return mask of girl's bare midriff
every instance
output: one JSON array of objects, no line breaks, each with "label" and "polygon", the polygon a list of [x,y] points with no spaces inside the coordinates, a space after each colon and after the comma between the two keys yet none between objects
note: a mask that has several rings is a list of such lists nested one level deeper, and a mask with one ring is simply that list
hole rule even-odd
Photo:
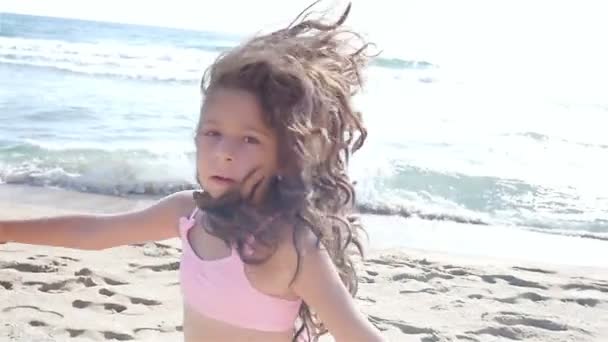
[{"label": "girl's bare midriff", "polygon": [[239,342],[243,341],[258,342],[291,342],[293,335],[293,331],[279,332],[266,332],[236,327],[227,323],[208,318],[194,310],[188,307],[187,303],[184,303],[184,309],[183,330],[185,342],[209,342],[216,341]]}]

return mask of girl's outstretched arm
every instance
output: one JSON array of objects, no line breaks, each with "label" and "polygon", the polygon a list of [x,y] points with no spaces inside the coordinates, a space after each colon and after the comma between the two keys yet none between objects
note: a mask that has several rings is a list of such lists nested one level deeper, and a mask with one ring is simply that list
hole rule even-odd
[{"label": "girl's outstretched arm", "polygon": [[178,235],[178,217],[184,214],[193,206],[191,191],[184,191],[166,197],[145,209],[124,213],[104,215],[100,214],[80,214],[22,220],[0,221],[0,243],[9,241],[27,244],[44,245],[93,250],[103,249],[128,244],[167,239]]},{"label": "girl's outstretched arm", "polygon": [[293,291],[303,299],[318,315],[331,334],[337,342],[357,341],[374,342],[384,340],[380,333],[357,308],[354,301],[340,279],[330,257],[324,249],[319,249],[313,239],[307,239],[302,243],[301,252],[300,269],[292,287]]}]

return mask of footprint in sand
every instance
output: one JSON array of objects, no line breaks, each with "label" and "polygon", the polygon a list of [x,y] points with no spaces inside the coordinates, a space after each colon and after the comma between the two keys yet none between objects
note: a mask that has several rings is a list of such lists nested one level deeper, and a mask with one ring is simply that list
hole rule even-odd
[{"label": "footprint in sand", "polygon": [[416,265],[406,262],[402,260],[397,260],[390,258],[372,258],[364,261],[364,265],[369,266],[373,265],[373,264],[391,267],[392,268],[400,268],[404,266],[407,266],[415,269]]},{"label": "footprint in sand", "polygon": [[392,277],[392,280],[396,281],[409,280],[414,280],[422,282],[428,282],[434,278],[447,279],[452,279],[455,277],[448,274],[444,274],[436,272],[426,272],[423,274],[413,274],[403,273],[397,274]]},{"label": "footprint in sand", "polygon": [[65,256],[54,257],[50,257],[46,255],[42,254],[38,254],[38,255],[28,257],[27,260],[42,262],[45,262],[49,264],[54,266],[67,267],[69,263],[66,263],[66,261],[71,262],[76,262],[81,261],[78,259]]},{"label": "footprint in sand", "polygon": [[114,303],[95,303],[88,301],[80,300],[76,300],[72,302],[72,307],[82,309],[86,308],[95,307],[100,307],[107,311],[116,312],[116,313],[120,313],[126,310],[127,308],[126,306]]},{"label": "footprint in sand", "polygon": [[88,277],[80,277],[54,282],[30,281],[23,282],[24,285],[31,286],[40,286],[38,289],[39,291],[47,293],[60,293],[72,291],[78,288],[87,287],[94,287],[98,284]]},{"label": "footprint in sand", "polygon": [[62,258],[61,259],[75,262],[79,262],[81,260],[79,259],[65,256],[61,256],[58,258]]},{"label": "footprint in sand", "polygon": [[58,268],[55,266],[35,264],[20,262],[12,262],[10,263],[4,263],[0,264],[0,269],[13,269],[20,272],[37,273],[48,273],[57,272]]},{"label": "footprint in sand", "polygon": [[93,274],[95,273],[88,268],[84,268],[74,273],[77,276],[91,276],[97,278],[98,278],[106,284],[115,286],[122,285],[127,285],[130,283],[121,281],[109,277],[105,277]]},{"label": "footprint in sand", "polygon": [[574,303],[582,306],[589,307],[595,307],[603,301],[593,298],[554,298],[545,296],[532,292],[525,292],[511,297],[503,298],[487,297],[480,294],[472,294],[468,296],[468,298],[477,300],[484,299],[494,300],[502,303],[513,304],[520,302],[520,300],[529,300],[535,302],[539,302],[553,300],[558,300],[564,303]]},{"label": "footprint in sand", "polygon": [[26,305],[22,305],[20,306],[13,306],[5,308],[1,311],[6,312],[11,312],[17,310],[33,310],[41,313],[53,315],[64,319],[64,315],[58,312],[49,310],[45,310],[40,308],[36,306]]},{"label": "footprint in sand", "polygon": [[466,334],[472,334],[477,336],[484,335],[490,335],[494,337],[501,337],[506,338],[512,340],[522,340],[536,336],[533,334],[524,332],[520,329],[515,327],[510,327],[505,326],[501,327],[488,327],[474,331],[467,331]]},{"label": "footprint in sand", "polygon": [[28,322],[29,325],[34,327],[47,326],[49,325],[44,322],[36,320],[31,320],[33,321]]},{"label": "footprint in sand", "polygon": [[68,332],[68,333],[72,338],[77,337],[85,333],[88,330],[82,329],[65,329],[64,331]]},{"label": "footprint in sand", "polygon": [[[88,268],[84,268],[74,273],[78,277],[53,282],[37,281],[26,281],[21,284],[28,286],[39,286],[38,290],[47,293],[59,293],[72,291],[78,288],[87,287],[92,287],[102,284],[117,286],[129,284],[126,282],[120,281],[112,278],[96,275]],[[58,271],[57,266],[35,264],[19,262],[14,262],[10,263],[4,263],[0,264],[0,269],[12,269],[19,272],[32,273],[53,273]],[[4,281],[0,281],[0,287],[6,290],[12,290],[18,282]]]},{"label": "footprint in sand", "polygon": [[129,266],[134,268],[136,269],[129,271],[132,273],[136,272],[140,270],[144,270],[148,269],[154,271],[154,272],[169,271],[174,271],[178,270],[180,265],[179,261],[175,261],[177,262],[165,263],[167,264],[153,265],[141,265],[133,263],[130,263]]},{"label": "footprint in sand", "polygon": [[367,296],[357,296],[356,299],[366,302],[372,303],[376,303],[377,301],[371,297]]},{"label": "footprint in sand", "polygon": [[469,269],[457,266],[449,265],[438,266],[436,267],[434,267],[434,271],[438,272],[442,274],[445,274],[458,277],[462,277],[475,276],[475,274]]},{"label": "footprint in sand", "polygon": [[421,328],[406,324],[406,323],[400,320],[385,319],[374,315],[369,315],[367,319],[379,329],[384,331],[387,330],[387,326],[391,326],[397,328],[402,332],[406,334],[437,334],[437,331],[431,328]]},{"label": "footprint in sand", "polygon": [[460,268],[454,268],[452,269],[447,269],[446,272],[454,276],[468,276],[473,274],[464,269]]},{"label": "footprint in sand", "polygon": [[414,260],[414,262],[420,265],[428,266],[434,264],[426,259],[416,259],[418,260]]},{"label": "footprint in sand", "polygon": [[134,297],[123,295],[118,294],[115,292],[105,288],[103,288],[99,290],[99,294],[109,297],[117,296],[126,298],[133,304],[139,304],[147,306],[153,306],[160,305],[163,303],[158,301],[154,300],[137,297]]},{"label": "footprint in sand", "polygon": [[566,290],[590,291],[598,291],[604,293],[608,293],[608,285],[605,285],[599,282],[592,282],[588,284],[577,283],[573,283],[560,286]]},{"label": "footprint in sand", "polygon": [[559,323],[548,319],[540,318],[536,318],[522,313],[503,311],[496,313],[485,313],[481,315],[482,319],[490,319],[503,325],[514,326],[518,325],[523,326],[529,326],[541,329],[553,331],[565,331],[570,330],[566,324]]},{"label": "footprint in sand", "polygon": [[511,275],[483,275],[479,277],[484,281],[488,283],[495,284],[497,279],[504,280],[510,285],[520,287],[527,287],[541,289],[547,289],[549,288],[538,283],[521,279]]},{"label": "footprint in sand", "polygon": [[39,286],[38,290],[47,293],[60,293],[73,291],[79,288],[88,287],[94,287],[103,284],[111,285],[114,286],[125,285],[129,284],[109,277],[107,277],[96,275],[88,268],[84,268],[74,273],[77,277],[54,282],[30,281],[23,282],[24,285],[31,286]]},{"label": "footprint in sand", "polygon": [[416,274],[402,273],[394,275],[392,279],[396,281],[406,280],[415,280],[423,282],[428,282],[431,280],[436,278],[448,280],[453,279],[456,277],[466,277],[474,275],[469,269],[451,265],[436,265],[424,259],[420,260],[416,260],[414,268],[424,271],[422,274]]},{"label": "footprint in sand", "polygon": [[132,335],[110,331],[106,331],[102,332],[103,335],[106,340],[117,340],[122,341],[133,340],[134,338]]},{"label": "footprint in sand", "polygon": [[601,303],[601,301],[597,299],[593,298],[563,298],[565,299],[560,299],[562,302],[567,303],[575,303],[582,306],[590,307],[594,307]]},{"label": "footprint in sand", "polygon": [[463,341],[468,341],[479,342],[480,340],[470,336],[460,334],[455,336],[458,341],[462,340]]},{"label": "footprint in sand", "polygon": [[134,340],[133,336],[129,334],[122,333],[111,331],[95,331],[83,329],[72,329],[68,328],[63,330],[64,332],[68,333],[71,338],[79,337],[85,335],[93,340],[99,340],[103,339],[108,340],[112,340],[125,341]]},{"label": "footprint in sand", "polygon": [[135,334],[142,332],[150,331],[159,333],[161,332],[165,332],[163,329],[159,328],[152,328],[145,327],[141,328],[137,328],[133,330]]},{"label": "footprint in sand", "polygon": [[381,331],[386,331],[391,327],[396,328],[405,334],[412,335],[416,335],[423,334],[428,336],[423,336],[420,340],[425,342],[438,341],[443,341],[448,340],[436,330],[431,328],[422,328],[414,326],[408,324],[403,321],[395,319],[387,319],[372,315],[368,315],[368,320]]},{"label": "footprint in sand", "polygon": [[136,334],[144,332],[151,331],[158,333],[166,333],[181,332],[182,330],[182,326],[168,327],[163,327],[160,325],[156,326],[158,327],[142,327],[133,329],[133,333]]},{"label": "footprint in sand", "polygon": [[487,297],[480,294],[472,294],[467,297],[473,299],[487,299],[494,300],[500,302],[509,304],[513,304],[518,303],[520,299],[524,299],[536,302],[551,300],[552,298],[540,295],[536,293],[532,292],[525,292],[527,293],[522,293],[515,296],[504,298]]},{"label": "footprint in sand", "polygon": [[181,253],[181,248],[171,246],[166,244],[155,242],[151,242],[149,243],[145,243],[133,244],[132,246],[140,247],[144,250],[142,251],[145,256],[152,257],[157,257],[166,256],[177,255]]},{"label": "footprint in sand", "polygon": [[[52,260],[48,261],[48,263],[53,265],[54,266],[65,267],[69,265],[67,263],[56,260]],[[34,257],[28,257],[27,259],[29,260],[36,261],[40,260],[40,258]]]},{"label": "footprint in sand", "polygon": [[[181,326],[173,327],[159,327],[161,326],[155,328],[145,327],[133,329],[133,335],[114,331],[99,331],[84,329],[62,328],[53,327],[53,331],[55,334],[63,332],[67,334],[71,338],[83,337],[85,336],[92,340],[113,340],[124,341],[135,340],[135,335],[139,333],[144,333],[147,331],[153,331],[157,333],[168,333],[181,332]],[[31,321],[29,325],[38,327],[49,328],[48,324],[42,321]]]},{"label": "footprint in sand", "polygon": [[571,330],[581,332],[588,335],[591,333],[583,329],[571,326],[543,317],[536,317],[522,313],[503,311],[495,313],[484,313],[481,317],[485,320],[491,320],[504,326],[522,328],[533,328],[557,332],[563,332]]},{"label": "footprint in sand", "polygon": [[511,269],[517,270],[531,272],[535,273],[548,274],[555,274],[558,272],[553,271],[540,269],[536,268],[531,268],[516,266],[515,266]]},{"label": "footprint in sand", "polygon": [[360,283],[375,283],[375,279],[369,277],[363,276],[361,276],[358,278]]},{"label": "footprint in sand", "polygon": [[400,290],[399,293],[402,294],[406,294],[425,293],[434,295],[449,292],[450,289],[448,287],[440,285],[438,285],[434,288],[429,288],[429,287],[417,290]]}]

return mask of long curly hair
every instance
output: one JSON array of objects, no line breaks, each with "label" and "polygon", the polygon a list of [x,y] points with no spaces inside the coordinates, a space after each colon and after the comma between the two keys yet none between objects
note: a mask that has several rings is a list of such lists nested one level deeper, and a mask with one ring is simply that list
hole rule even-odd
[{"label": "long curly hair", "polygon": [[[367,52],[370,45],[358,34],[342,26],[350,11],[350,4],[335,23],[326,23],[319,19],[310,19],[310,8],[319,1],[307,8],[287,27],[268,34],[253,37],[242,44],[220,55],[206,71],[201,82],[203,97],[219,88],[246,90],[255,95],[261,103],[266,124],[276,132],[279,143],[279,158],[283,173],[275,179],[270,189],[271,195],[263,206],[254,208],[233,193],[214,199],[204,192],[194,192],[195,203],[206,213],[206,229],[229,244],[235,245],[243,261],[251,264],[264,262],[276,249],[280,229],[289,223],[293,228],[293,240],[298,258],[294,281],[300,268],[300,252],[298,238],[302,230],[310,230],[317,237],[317,247],[326,249],[338,271],[342,281],[353,296],[357,293],[358,280],[352,258],[357,253],[363,255],[361,236],[363,228],[355,211],[355,190],[347,172],[349,157],[363,145],[367,134],[360,112],[355,111],[351,99],[363,86],[362,71],[371,56]],[[299,323],[294,336],[294,342],[302,334],[315,341],[328,330],[312,310],[303,302],[299,314]],[[244,250],[253,235],[255,250],[266,251],[253,257]]]}]

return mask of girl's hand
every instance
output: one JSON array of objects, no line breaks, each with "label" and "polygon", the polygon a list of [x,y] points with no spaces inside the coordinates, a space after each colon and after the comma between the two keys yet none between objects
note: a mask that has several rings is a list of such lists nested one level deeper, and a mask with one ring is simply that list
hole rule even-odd
[{"label": "girl's hand", "polygon": [[249,172],[240,183],[240,196],[244,201],[255,204],[261,204],[268,192],[271,183],[275,176],[269,174],[260,167],[258,167]]},{"label": "girl's hand", "polygon": [[8,242],[8,238],[5,233],[4,229],[4,225],[1,221],[0,224],[0,244],[6,244]]},{"label": "girl's hand", "polygon": [[253,169],[244,177],[242,181],[235,185],[232,189],[216,198],[213,198],[208,192],[202,191],[197,191],[193,193],[196,202],[199,208],[206,210],[220,209],[228,205],[236,204],[242,201],[255,204],[261,203],[268,190],[272,177],[267,176],[259,167]]},{"label": "girl's hand", "polygon": [[224,206],[242,201],[256,204],[261,203],[268,190],[271,181],[273,177],[262,171],[262,168],[258,167],[253,169],[245,175],[242,181],[237,184],[230,190],[216,198],[214,198],[208,193],[204,191],[194,192],[194,198],[200,208],[209,209],[219,208]]}]

